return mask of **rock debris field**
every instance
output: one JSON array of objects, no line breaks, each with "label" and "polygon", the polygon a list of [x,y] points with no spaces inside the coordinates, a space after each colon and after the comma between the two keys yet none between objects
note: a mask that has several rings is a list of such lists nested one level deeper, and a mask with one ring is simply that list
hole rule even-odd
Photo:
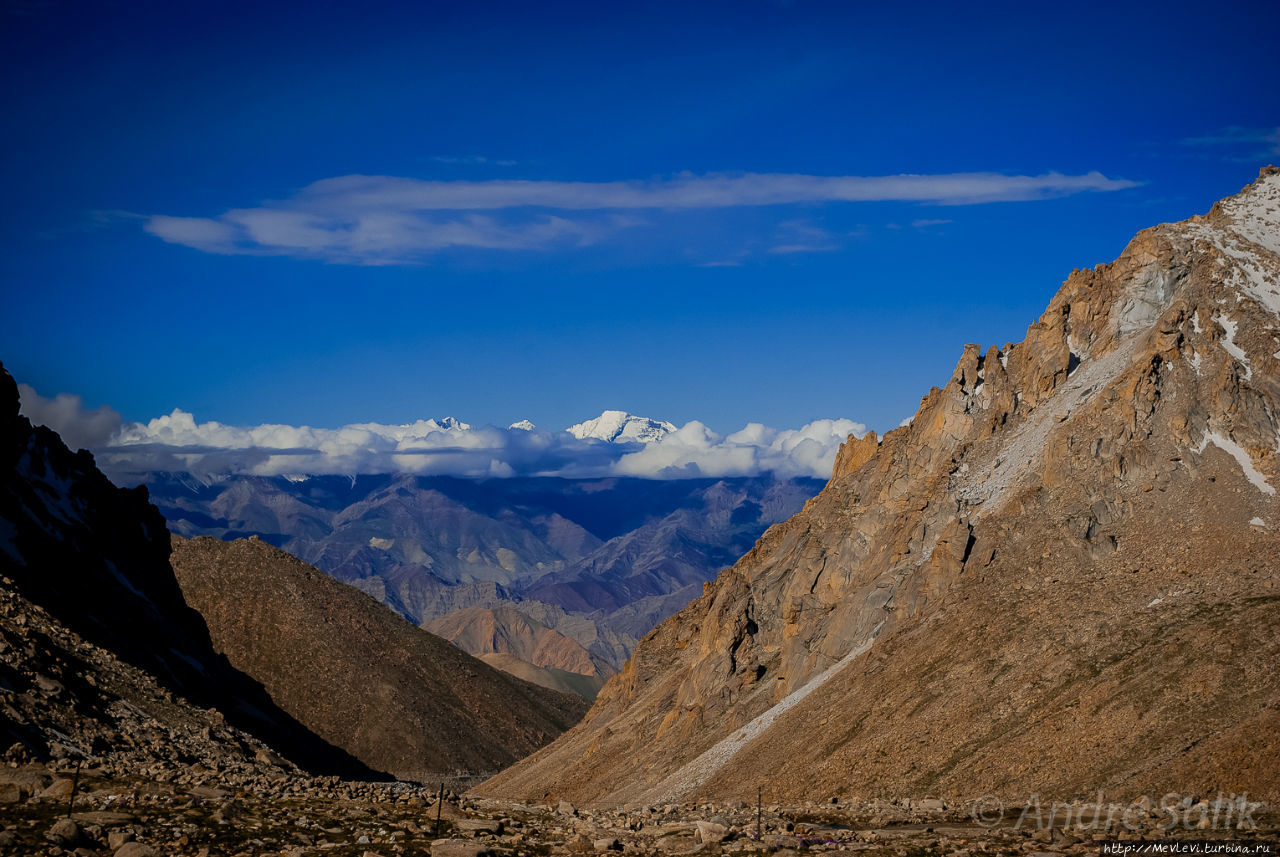
[{"label": "rock debris field", "polygon": [[0,853],[38,857],[109,855],[120,857],[234,855],[238,857],[325,855],[348,857],[604,854],[743,854],[860,853],[898,857],[921,855],[1099,854],[1103,842],[1189,842],[1280,843],[1280,820],[1269,807],[1241,800],[1213,802],[1189,798],[1165,808],[1148,798],[1123,807],[1085,801],[1056,805],[1054,824],[1049,824],[1050,806],[1008,807],[1000,818],[987,803],[953,803],[936,800],[766,804],[760,810],[745,803],[661,805],[605,811],[579,809],[562,800],[553,806],[478,799],[446,791],[443,804],[437,805],[437,788],[404,783],[361,783],[297,775],[277,760],[263,758],[238,773],[216,774],[195,766],[154,765],[149,778],[109,776],[99,768],[64,764],[42,765],[24,762],[15,747],[0,777]]}]

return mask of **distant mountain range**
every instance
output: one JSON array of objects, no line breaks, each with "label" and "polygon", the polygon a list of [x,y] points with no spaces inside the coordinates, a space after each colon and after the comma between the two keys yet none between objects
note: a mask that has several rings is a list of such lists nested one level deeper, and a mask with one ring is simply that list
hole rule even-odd
[{"label": "distant mountain range", "polygon": [[[187,474],[152,474],[144,481],[174,534],[230,539],[255,535],[373,596],[415,623],[432,627],[468,650],[525,677],[559,689],[589,690],[621,666],[641,636],[700,593],[704,584],[751,547],[769,526],[794,514],[823,486],[821,480],[764,476],[723,479],[654,480],[637,478],[573,479],[542,477],[474,479],[398,475],[289,477],[236,476],[201,480]],[[640,443],[671,425],[618,413],[574,427],[605,442],[625,436]],[[481,621],[506,631],[478,636],[455,621],[460,610],[480,622],[477,610],[490,611]],[[544,647],[539,658],[528,659],[549,631],[575,644]],[[588,678],[566,681],[541,672],[550,668]]]}]

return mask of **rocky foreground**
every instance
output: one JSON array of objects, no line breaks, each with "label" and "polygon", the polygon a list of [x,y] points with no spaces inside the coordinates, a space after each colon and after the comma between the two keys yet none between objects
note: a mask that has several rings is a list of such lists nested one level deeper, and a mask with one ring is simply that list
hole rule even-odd
[{"label": "rocky foreground", "polygon": [[1128,806],[1086,802],[1006,807],[983,801],[951,804],[936,799],[750,806],[744,803],[659,805],[593,813],[560,801],[556,806],[475,799],[445,791],[444,803],[437,803],[437,788],[400,783],[360,783],[296,776],[268,763],[251,772],[216,773],[203,768],[160,765],[148,776],[117,777],[96,766],[78,769],[70,762],[31,766],[15,756],[0,775],[0,854],[141,857],[204,855],[330,855],[336,857],[531,855],[608,853],[649,854],[861,853],[897,857],[924,855],[1030,855],[1099,853],[1106,843],[1142,844],[1174,840],[1184,844],[1230,841],[1241,847],[1280,842],[1280,820],[1268,807],[1245,800],[1166,799],[1163,805],[1147,797]]}]

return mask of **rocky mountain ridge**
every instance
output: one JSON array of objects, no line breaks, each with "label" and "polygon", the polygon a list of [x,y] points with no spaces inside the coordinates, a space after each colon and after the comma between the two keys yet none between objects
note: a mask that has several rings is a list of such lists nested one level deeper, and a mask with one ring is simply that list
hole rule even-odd
[{"label": "rocky mountain ridge", "polygon": [[823,491],[708,586],[701,597],[646,636],[578,728],[482,786],[477,793],[512,798],[547,793],[608,806],[688,798],[748,798],[758,784],[787,799],[851,796],[1078,796],[1103,788],[1111,798],[1172,791],[1280,796],[1280,643],[1269,630],[1280,622],[1276,569],[1280,332],[1280,171],[1269,168],[1250,186],[1201,217],[1140,232],[1116,262],[1072,273],[1022,342],[1001,348],[967,345],[949,381],[927,393],[910,424],[879,437],[849,438]]}]

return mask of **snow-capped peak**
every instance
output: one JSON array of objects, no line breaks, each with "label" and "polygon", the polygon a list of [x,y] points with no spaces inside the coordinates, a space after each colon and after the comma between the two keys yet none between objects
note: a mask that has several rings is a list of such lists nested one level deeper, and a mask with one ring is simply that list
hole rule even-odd
[{"label": "snow-capped peak", "polygon": [[511,430],[534,431],[536,427],[532,422],[527,419],[523,419],[513,423],[508,428]]},{"label": "snow-capped peak", "polygon": [[428,420],[428,422],[433,422],[441,429],[448,431],[466,431],[472,428],[470,425],[450,416],[446,416],[438,419]]},{"label": "snow-capped peak", "polygon": [[606,410],[599,417],[569,427],[566,431],[575,437],[581,439],[596,439],[608,442],[625,443],[633,442],[648,443],[659,441],[676,430],[676,426],[668,422],[632,415],[620,410]]}]

